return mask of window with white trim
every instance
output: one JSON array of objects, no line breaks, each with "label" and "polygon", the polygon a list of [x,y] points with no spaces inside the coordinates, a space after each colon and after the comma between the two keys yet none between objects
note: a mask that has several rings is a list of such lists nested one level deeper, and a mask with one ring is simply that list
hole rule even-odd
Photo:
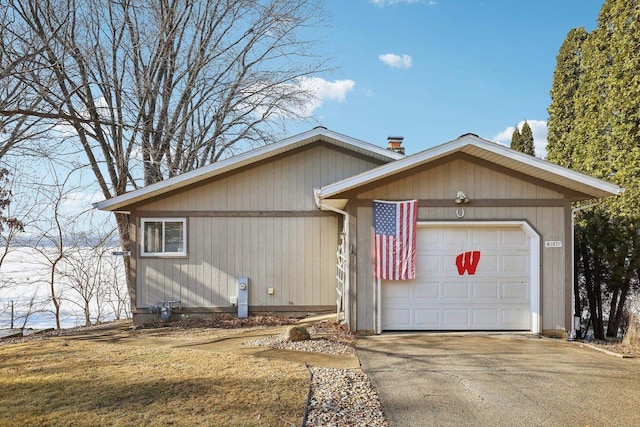
[{"label": "window with white trim", "polygon": [[141,220],[141,242],[141,256],[162,256],[166,257],[175,256],[187,256],[186,222],[186,218],[145,218]]}]

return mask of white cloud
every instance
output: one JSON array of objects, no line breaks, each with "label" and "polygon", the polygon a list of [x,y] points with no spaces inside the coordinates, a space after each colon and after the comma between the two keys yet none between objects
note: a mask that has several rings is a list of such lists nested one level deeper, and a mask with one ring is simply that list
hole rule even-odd
[{"label": "white cloud", "polygon": [[[314,112],[328,101],[344,102],[347,94],[355,87],[355,82],[349,79],[330,81],[317,77],[301,77],[293,83],[287,83],[269,90],[274,94],[264,96],[262,90],[263,86],[257,85],[248,88],[246,98],[252,101],[255,96],[255,102],[249,102],[246,107],[247,110],[254,110],[253,114],[259,117],[267,113],[264,107],[254,105],[261,103],[271,106],[268,115],[273,118],[309,118],[313,116]],[[287,99],[281,99],[282,94],[290,94]],[[277,106],[270,105],[269,102],[277,103]],[[239,109],[246,108],[241,105]]]},{"label": "white cloud", "polygon": [[379,55],[379,60],[392,68],[402,68],[407,69],[412,66],[412,58],[410,55],[404,54],[402,56],[391,53]]},{"label": "white cloud", "polygon": [[302,78],[300,84],[302,88],[312,91],[315,95],[316,99],[321,102],[325,100],[332,100],[340,102],[344,101],[347,93],[353,89],[355,85],[355,82],[351,80],[338,80],[331,82],[318,77],[312,77],[308,78]]},{"label": "white cloud", "polygon": [[355,86],[355,81],[346,79],[342,80],[329,81],[318,77],[304,77],[299,82],[300,87],[312,95],[305,105],[301,106],[303,116],[307,117],[311,117],[314,111],[323,105],[327,101],[332,101],[343,102],[346,98],[347,93],[351,91]]},{"label": "white cloud", "polygon": [[[548,130],[546,121],[538,120],[527,120],[533,134],[536,157],[545,158],[547,153],[546,149]],[[510,145],[512,135],[515,129],[513,126],[510,126],[491,138],[495,141],[507,146]],[[516,125],[520,131],[525,121],[523,120]]]}]

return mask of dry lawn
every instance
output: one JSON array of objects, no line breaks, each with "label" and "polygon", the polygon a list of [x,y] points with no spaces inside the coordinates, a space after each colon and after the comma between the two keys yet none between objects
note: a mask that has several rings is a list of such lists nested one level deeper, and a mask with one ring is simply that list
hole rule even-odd
[{"label": "dry lawn", "polygon": [[101,342],[60,337],[0,346],[0,426],[15,426],[177,425],[192,426],[251,426],[300,425],[305,407],[310,375],[304,366],[255,358],[184,348],[155,347],[114,342]]}]

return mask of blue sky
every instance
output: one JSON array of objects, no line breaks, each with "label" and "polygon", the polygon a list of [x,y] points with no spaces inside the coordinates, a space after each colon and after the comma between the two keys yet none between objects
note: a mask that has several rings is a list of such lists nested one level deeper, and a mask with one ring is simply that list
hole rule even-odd
[{"label": "blue sky", "polygon": [[[388,135],[403,135],[408,154],[448,141],[468,132],[496,141],[508,144],[515,125],[527,119],[534,131],[539,156],[546,141],[547,108],[557,53],[568,31],[576,27],[583,27],[590,31],[594,29],[604,0],[326,0],[328,30],[321,46],[333,57],[338,70],[317,80],[319,101],[313,113],[318,123],[332,130],[384,146]],[[288,129],[294,133],[308,129],[307,125]]]},{"label": "blue sky", "polygon": [[[508,145],[515,125],[527,119],[532,127],[536,141],[536,154],[545,154],[547,110],[556,55],[568,31],[581,26],[590,31],[596,27],[598,14],[604,0],[325,0],[327,28],[321,31],[319,47],[327,55],[332,56],[336,70],[308,80],[316,94],[306,111],[315,118],[315,123],[301,123],[288,127],[286,137],[305,131],[317,124],[352,137],[383,146],[390,135],[404,136],[408,155],[456,138],[468,132]],[[90,207],[92,202],[104,199],[95,187],[84,188],[86,182],[93,183],[90,173],[77,183],[78,189],[68,194],[64,204],[65,212],[78,213]]]}]

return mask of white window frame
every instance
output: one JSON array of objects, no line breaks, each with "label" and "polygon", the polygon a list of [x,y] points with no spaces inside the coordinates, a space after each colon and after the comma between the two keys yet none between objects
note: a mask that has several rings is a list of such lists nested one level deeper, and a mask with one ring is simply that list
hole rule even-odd
[{"label": "white window frame", "polygon": [[[150,218],[146,218],[141,218],[140,223],[141,236],[140,245],[140,255],[146,257],[187,257],[187,219],[183,217],[160,217]],[[182,231],[183,245],[183,250],[180,252],[165,252],[165,222],[181,222],[183,225]],[[162,222],[162,231],[163,235],[162,244],[162,252],[145,252],[145,223]]]}]

